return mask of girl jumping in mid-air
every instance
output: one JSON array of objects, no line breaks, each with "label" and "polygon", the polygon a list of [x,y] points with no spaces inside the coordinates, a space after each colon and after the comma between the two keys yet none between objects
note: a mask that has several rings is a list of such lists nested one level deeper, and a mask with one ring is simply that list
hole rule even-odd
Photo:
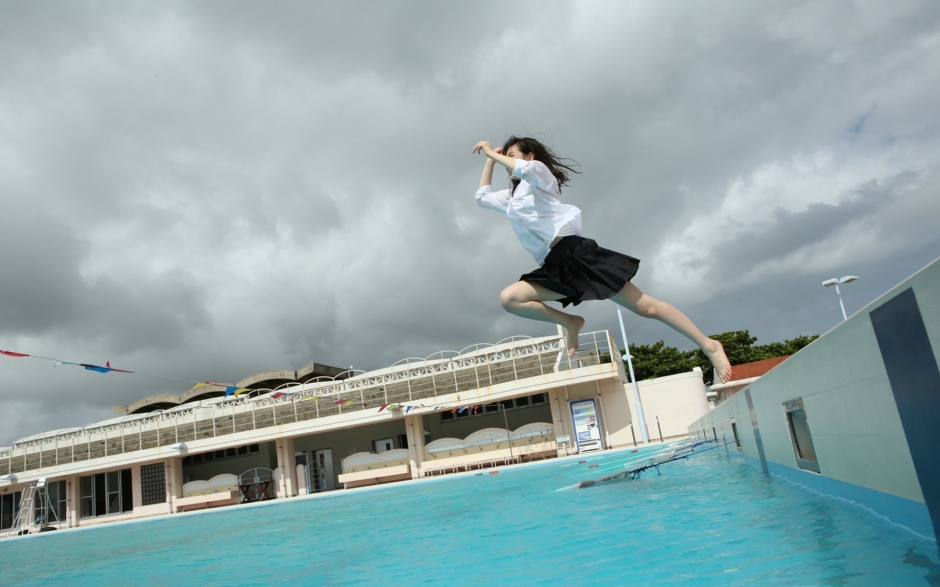
[{"label": "girl jumping in mid-air", "polygon": [[[687,316],[671,305],[645,294],[630,282],[638,269],[639,259],[599,247],[594,240],[581,237],[581,210],[560,202],[560,188],[568,182],[568,171],[578,173],[560,160],[549,148],[532,138],[519,138],[511,136],[501,148],[494,149],[489,141],[478,141],[472,153],[484,153],[487,158],[475,198],[480,206],[504,213],[519,240],[540,265],[538,269],[521,276],[517,282],[505,288],[500,295],[500,303],[509,312],[527,318],[562,325],[567,331],[567,346],[571,357],[578,347],[578,335],[585,322],[583,318],[554,309],[543,303],[547,301],[560,301],[563,307],[584,301],[609,299],[641,316],[659,320],[687,337],[700,347],[712,363],[721,382],[728,382],[732,369],[720,342],[706,337]],[[495,192],[491,188],[494,166],[498,163],[510,172],[511,188]]]}]

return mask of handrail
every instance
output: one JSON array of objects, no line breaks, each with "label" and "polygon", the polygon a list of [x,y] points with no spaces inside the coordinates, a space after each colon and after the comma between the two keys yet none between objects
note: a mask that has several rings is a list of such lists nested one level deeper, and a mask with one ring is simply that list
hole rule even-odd
[{"label": "handrail", "polygon": [[[289,382],[272,389],[253,390],[238,397],[224,396],[138,415],[131,415],[99,425],[94,424],[35,435],[0,450],[0,475],[33,469],[25,468],[27,455],[55,450],[55,463],[72,462],[91,459],[94,451],[105,451],[108,456],[195,439],[211,437],[364,409],[381,396],[381,403],[404,403],[436,397],[440,389],[443,394],[490,385],[495,371],[507,367],[499,376],[517,380],[556,370],[569,370],[609,360],[613,343],[608,332],[581,333],[582,346],[573,358],[568,358],[562,337],[512,337],[488,346],[472,345],[448,359],[430,359],[447,351],[433,354],[419,363],[408,363],[340,379],[321,376],[306,382]],[[333,406],[327,401],[351,398],[355,403],[348,406]],[[407,400],[392,400],[389,395],[393,390],[400,398],[407,388]],[[274,392],[283,389],[287,394],[272,399]]]}]

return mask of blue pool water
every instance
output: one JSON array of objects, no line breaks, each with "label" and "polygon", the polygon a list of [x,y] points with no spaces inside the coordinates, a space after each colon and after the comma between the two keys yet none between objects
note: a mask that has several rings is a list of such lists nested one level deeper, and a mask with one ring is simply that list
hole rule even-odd
[{"label": "blue pool water", "polygon": [[936,545],[849,503],[826,498],[776,477],[764,475],[722,448],[662,467],[660,476],[652,472],[635,481],[622,481],[576,490],[558,490],[618,470],[630,452],[609,452],[582,463],[572,459],[483,475],[458,476],[255,506],[243,506],[169,518],[34,536],[0,543],[0,584],[21,586],[194,585],[719,585],[940,585]]}]

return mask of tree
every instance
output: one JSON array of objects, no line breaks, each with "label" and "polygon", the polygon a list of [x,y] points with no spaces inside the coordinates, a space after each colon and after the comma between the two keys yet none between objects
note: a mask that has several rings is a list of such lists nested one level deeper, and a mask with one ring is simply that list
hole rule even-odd
[{"label": "tree", "polygon": [[[697,366],[702,369],[705,381],[710,382],[714,380],[714,369],[702,350],[679,351],[676,347],[666,347],[664,341],[659,341],[651,345],[630,344],[630,352],[633,359],[634,374],[638,381],[646,379],[686,372]],[[801,335],[789,340],[762,345],[754,346],[758,339],[745,330],[727,332],[710,336],[722,343],[731,364],[736,365],[793,354],[817,339],[819,335]]]},{"label": "tree", "polygon": [[634,374],[637,380],[641,380],[690,371],[695,365],[689,352],[680,351],[674,347],[667,347],[662,340],[650,345],[630,345],[630,352],[633,359]]}]

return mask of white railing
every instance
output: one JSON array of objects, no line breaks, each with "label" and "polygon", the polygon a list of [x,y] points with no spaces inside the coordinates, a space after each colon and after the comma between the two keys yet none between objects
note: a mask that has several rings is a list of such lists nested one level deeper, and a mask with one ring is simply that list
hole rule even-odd
[{"label": "white railing", "polygon": [[[476,344],[459,352],[441,351],[423,359],[405,359],[385,369],[359,373],[343,379],[320,377],[303,383],[291,382],[274,389],[258,389],[242,395],[216,398],[165,410],[123,417],[119,420],[41,434],[20,440],[8,448],[0,448],[0,475],[20,472],[263,428],[373,408],[381,404],[404,404],[559,371],[572,370],[610,361],[611,349],[616,348],[608,330],[580,334],[579,348],[573,357],[568,357],[564,339],[558,336],[541,338],[515,337],[489,345]],[[351,405],[337,405],[338,400],[353,400]],[[287,395],[272,398],[279,390]]]}]

